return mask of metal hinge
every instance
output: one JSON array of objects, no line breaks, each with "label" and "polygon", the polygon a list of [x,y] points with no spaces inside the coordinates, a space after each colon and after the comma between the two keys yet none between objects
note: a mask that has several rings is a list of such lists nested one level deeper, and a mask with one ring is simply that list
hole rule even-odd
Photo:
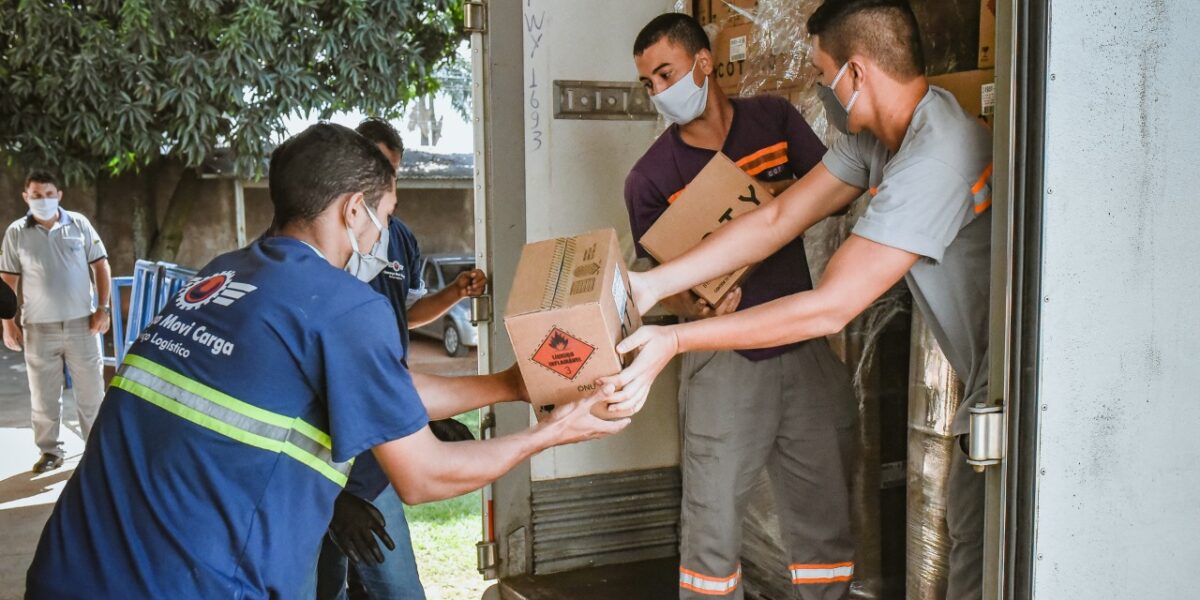
[{"label": "metal hinge", "polygon": [[968,440],[968,463],[972,465],[976,471],[981,472],[987,467],[1000,464],[1005,456],[1005,423],[1003,407],[996,405],[990,405],[983,403],[979,403],[969,408],[970,416],[970,430]]},{"label": "metal hinge", "polygon": [[471,298],[470,317],[471,323],[476,325],[482,322],[490,322],[492,319],[492,297],[488,294],[485,294]]},{"label": "metal hinge", "polygon": [[487,579],[496,579],[496,570],[497,544],[494,542],[479,542],[476,546],[477,550],[478,566],[478,571]]},{"label": "metal hinge", "polygon": [[466,33],[486,33],[486,9],[485,2],[481,0],[469,0],[464,3],[464,29]]}]

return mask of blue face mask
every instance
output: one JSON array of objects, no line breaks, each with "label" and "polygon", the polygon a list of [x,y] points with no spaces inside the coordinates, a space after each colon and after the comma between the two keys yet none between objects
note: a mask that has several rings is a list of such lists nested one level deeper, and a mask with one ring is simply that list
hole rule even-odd
[{"label": "blue face mask", "polygon": [[370,282],[388,265],[387,250],[389,239],[389,231],[383,227],[370,207],[366,205],[364,200],[363,206],[370,219],[380,232],[380,236],[368,255],[361,253],[353,230],[347,225],[348,236],[351,244],[352,252],[344,270],[364,282]]}]

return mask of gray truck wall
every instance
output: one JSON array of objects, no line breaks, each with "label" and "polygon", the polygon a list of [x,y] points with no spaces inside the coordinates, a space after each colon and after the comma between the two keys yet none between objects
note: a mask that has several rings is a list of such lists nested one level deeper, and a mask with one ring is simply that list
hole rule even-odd
[{"label": "gray truck wall", "polygon": [[1200,470],[1200,444],[1193,428],[1200,422],[1200,368],[1200,320],[1196,315],[1200,276],[1194,257],[1200,255],[1200,211],[1196,210],[1194,174],[1200,147],[1200,120],[1196,114],[1195,90],[1200,89],[1200,42],[1193,33],[1200,27],[1200,4],[1192,0],[1120,1],[1058,0],[1051,3],[1049,75],[1047,85],[1040,331],[1038,461],[1033,587],[1036,598],[1195,598],[1195,566],[1200,560],[1200,506],[1196,501]]}]

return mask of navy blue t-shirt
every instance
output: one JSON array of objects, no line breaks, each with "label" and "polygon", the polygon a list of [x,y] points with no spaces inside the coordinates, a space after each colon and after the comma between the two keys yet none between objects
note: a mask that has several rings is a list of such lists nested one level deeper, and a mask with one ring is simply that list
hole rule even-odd
[{"label": "navy blue t-shirt", "polygon": [[392,306],[400,333],[404,357],[407,359],[409,340],[407,310],[408,300],[411,296],[424,294],[424,287],[420,271],[421,254],[416,237],[404,223],[393,216],[388,219],[389,241],[387,253],[389,264],[377,277],[370,282],[371,287],[386,297]]},{"label": "navy blue t-shirt", "polygon": [[[731,98],[734,110],[732,123],[722,151],[742,169],[759,180],[770,182],[802,177],[821,161],[826,149],[799,112],[785,99],[773,96],[758,96],[746,98]],[[652,145],[631,171],[625,183],[625,197],[633,236],[639,240],[714,156],[716,151],[693,147],[683,140],[676,125],[672,125]],[[798,237],[758,265],[741,284],[743,294],[739,311],[789,295],[812,289],[812,282],[802,238]],[[751,360],[759,360],[778,355],[799,344],[791,344],[780,347],[737,351]],[[640,243],[635,246],[639,257],[650,257]]]},{"label": "navy blue t-shirt", "polygon": [[[409,335],[407,313],[407,303],[410,293],[419,293],[423,291],[420,269],[420,250],[415,236],[398,218],[389,217],[388,267],[370,282],[371,287],[386,297],[391,304],[400,332],[400,337],[405,359],[409,345]],[[389,486],[390,482],[372,452],[368,451],[356,458],[345,490],[363,499],[373,500]]]},{"label": "navy blue t-shirt", "polygon": [[275,236],[216,258],[160,312],[135,343],[107,393],[77,470],[68,482],[44,530],[26,582],[29,598],[301,598],[332,514],[333,502],[345,482],[349,459],[376,445],[408,436],[426,426],[427,416],[403,363],[393,314],[384,298],[295,239]]}]

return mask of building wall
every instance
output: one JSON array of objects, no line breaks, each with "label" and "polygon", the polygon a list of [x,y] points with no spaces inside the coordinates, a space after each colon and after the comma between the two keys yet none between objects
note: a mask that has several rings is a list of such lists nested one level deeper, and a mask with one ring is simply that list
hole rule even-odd
[{"label": "building wall", "polygon": [[[472,194],[470,189],[436,190],[403,189],[399,191],[397,215],[413,229],[424,252],[472,252],[474,235]],[[197,194],[195,202],[175,263],[197,269],[218,255],[236,248],[236,221],[232,180],[201,180],[188,177],[181,193]],[[135,260],[130,216],[133,211],[133,201],[127,187],[133,182],[109,179],[98,186],[90,183],[64,186],[63,207],[86,215],[94,223],[109,252],[109,258],[116,276],[132,274]],[[11,168],[0,168],[0,224],[5,226],[26,214],[26,206],[21,197],[24,173]],[[274,214],[266,187],[245,188],[247,242],[253,241],[267,229]],[[166,177],[156,193],[157,204],[156,211],[160,226],[165,216],[173,182],[173,178]]]},{"label": "building wall", "polygon": [[443,253],[461,253],[470,254],[474,252],[474,210],[472,189],[400,189],[397,193],[397,207],[394,214],[408,225],[416,237],[424,254]]}]

